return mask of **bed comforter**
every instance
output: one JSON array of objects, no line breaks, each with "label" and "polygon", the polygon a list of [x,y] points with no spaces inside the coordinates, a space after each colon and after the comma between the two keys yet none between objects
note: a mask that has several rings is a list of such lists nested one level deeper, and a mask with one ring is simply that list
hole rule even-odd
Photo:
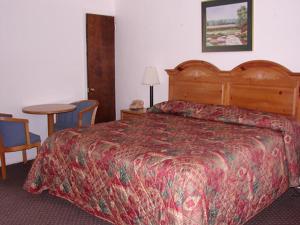
[{"label": "bed comforter", "polygon": [[143,120],[118,121],[96,125],[92,128],[80,129],[70,129],[56,133],[48,138],[43,144],[28,176],[24,189],[32,193],[40,193],[46,189],[52,194],[66,199],[92,214],[115,224],[175,225],[224,224],[242,224],[267,206],[290,187],[299,185],[299,161],[298,144],[299,126],[287,117],[230,107],[195,104],[178,101],[169,101],[154,106]]}]

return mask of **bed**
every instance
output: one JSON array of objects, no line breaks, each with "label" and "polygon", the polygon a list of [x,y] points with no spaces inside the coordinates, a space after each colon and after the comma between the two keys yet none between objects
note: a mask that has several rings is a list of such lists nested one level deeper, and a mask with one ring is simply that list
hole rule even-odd
[{"label": "bed", "polygon": [[167,70],[169,77],[169,100],[155,105],[141,120],[123,120],[100,124],[90,128],[70,129],[58,132],[48,138],[43,144],[24,185],[24,189],[32,193],[40,193],[46,189],[52,194],[67,200],[96,216],[115,224],[176,224],[189,225],[210,224],[243,224],[270,204],[290,187],[299,186],[299,142],[300,128],[296,120],[299,120],[299,78],[292,72],[280,65],[267,61],[252,61],[244,63],[229,71],[221,71],[212,64],[202,61],[189,61],[179,64],[175,69]]}]

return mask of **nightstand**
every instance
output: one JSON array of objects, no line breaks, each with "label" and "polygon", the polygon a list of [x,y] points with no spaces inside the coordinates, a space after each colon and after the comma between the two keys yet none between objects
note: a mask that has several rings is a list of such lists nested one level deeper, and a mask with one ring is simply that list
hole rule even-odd
[{"label": "nightstand", "polygon": [[128,109],[124,109],[122,110],[121,111],[121,120],[128,119],[136,119],[140,118],[145,115],[146,111],[146,109],[132,110]]}]

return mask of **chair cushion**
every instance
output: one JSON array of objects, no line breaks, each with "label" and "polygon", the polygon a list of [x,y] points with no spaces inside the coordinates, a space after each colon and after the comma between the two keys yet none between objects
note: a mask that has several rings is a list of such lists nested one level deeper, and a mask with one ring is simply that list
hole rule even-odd
[{"label": "chair cushion", "polygon": [[41,142],[41,139],[39,135],[35,134],[30,132],[30,143],[32,144],[36,143]]}]

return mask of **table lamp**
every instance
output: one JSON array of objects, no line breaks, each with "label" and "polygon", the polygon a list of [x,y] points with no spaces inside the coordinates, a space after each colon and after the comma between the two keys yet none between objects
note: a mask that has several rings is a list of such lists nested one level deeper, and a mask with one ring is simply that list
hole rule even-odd
[{"label": "table lamp", "polygon": [[144,85],[150,85],[150,107],[154,106],[153,105],[153,85],[156,85],[160,84],[158,75],[158,71],[157,71],[156,67],[150,66],[145,68],[143,82]]}]

